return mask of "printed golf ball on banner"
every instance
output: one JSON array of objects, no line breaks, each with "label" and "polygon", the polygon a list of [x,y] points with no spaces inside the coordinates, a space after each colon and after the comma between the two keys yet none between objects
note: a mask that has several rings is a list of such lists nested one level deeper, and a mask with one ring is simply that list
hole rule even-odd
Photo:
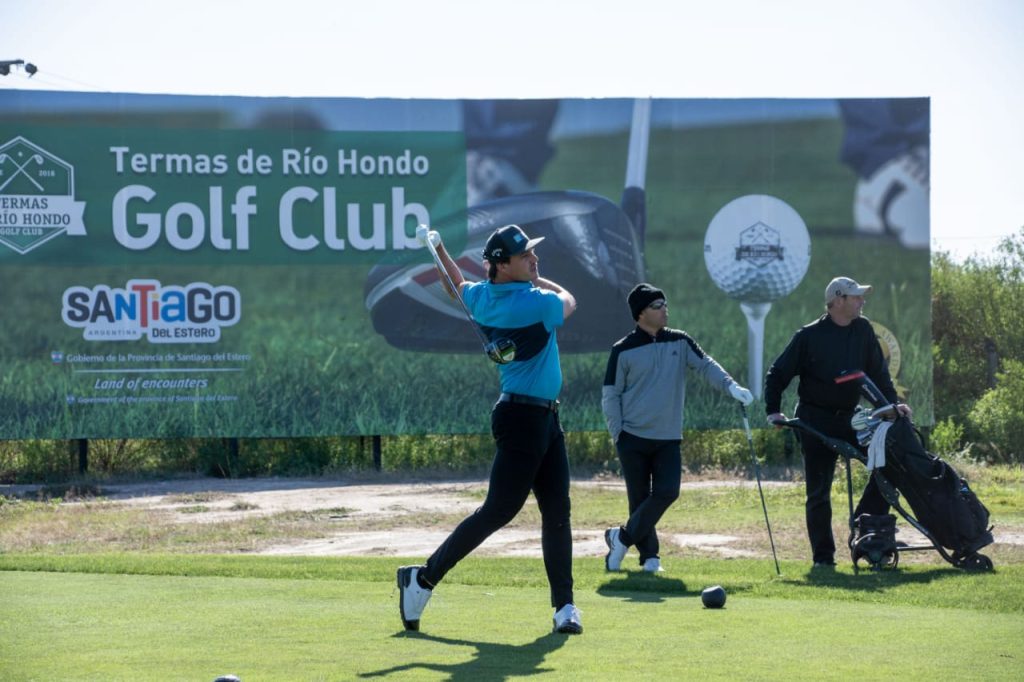
[{"label": "printed golf ball on banner", "polygon": [[705,265],[714,283],[731,298],[747,303],[769,303],[787,295],[797,287],[807,272],[810,260],[810,239],[805,223],[797,212],[783,200],[767,195],[746,195],[731,201],[718,211],[709,224],[705,237],[704,248]]}]

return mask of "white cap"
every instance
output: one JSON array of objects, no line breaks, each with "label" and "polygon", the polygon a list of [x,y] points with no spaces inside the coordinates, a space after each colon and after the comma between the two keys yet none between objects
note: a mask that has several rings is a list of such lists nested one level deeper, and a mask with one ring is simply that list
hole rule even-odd
[{"label": "white cap", "polygon": [[830,303],[837,298],[850,295],[857,296],[861,296],[871,291],[871,285],[861,285],[851,278],[847,277],[836,277],[830,281],[825,290],[825,301],[826,305]]}]

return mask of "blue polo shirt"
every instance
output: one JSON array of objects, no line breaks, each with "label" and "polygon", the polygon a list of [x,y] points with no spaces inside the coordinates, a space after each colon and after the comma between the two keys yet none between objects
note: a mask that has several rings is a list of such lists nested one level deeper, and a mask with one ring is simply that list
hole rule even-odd
[{"label": "blue polo shirt", "polygon": [[499,366],[502,392],[521,394],[549,400],[557,399],[563,381],[555,330],[563,324],[563,303],[555,292],[535,287],[529,282],[518,282],[499,284],[483,281],[469,284],[463,288],[463,300],[489,340],[510,337],[517,347],[513,362]]}]

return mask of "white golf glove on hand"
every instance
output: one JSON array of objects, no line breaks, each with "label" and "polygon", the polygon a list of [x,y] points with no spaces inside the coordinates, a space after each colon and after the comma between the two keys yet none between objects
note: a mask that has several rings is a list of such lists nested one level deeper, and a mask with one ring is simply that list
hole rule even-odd
[{"label": "white golf glove on hand", "polygon": [[748,389],[743,387],[736,383],[733,383],[729,388],[729,392],[731,396],[745,407],[750,405],[754,399],[752,394]]},{"label": "white golf glove on hand", "polygon": [[426,246],[428,238],[435,249],[441,245],[441,236],[437,231],[431,230],[425,225],[419,225],[416,230],[416,236],[417,240],[421,245]]}]

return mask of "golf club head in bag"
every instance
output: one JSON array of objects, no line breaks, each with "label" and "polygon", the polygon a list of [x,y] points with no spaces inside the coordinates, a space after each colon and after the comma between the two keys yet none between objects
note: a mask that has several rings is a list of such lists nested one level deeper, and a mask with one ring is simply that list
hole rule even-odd
[{"label": "golf club head in bag", "polygon": [[875,415],[873,411],[862,406],[857,406],[851,419],[850,424],[856,436],[858,443],[861,447],[867,447],[874,436],[878,426],[884,421]]},{"label": "golf club head in bag", "polygon": [[[579,306],[570,324],[559,330],[559,350],[570,353],[605,351],[621,336],[623,325],[628,322],[626,298],[633,285],[644,280],[644,266],[639,238],[629,217],[619,206],[596,194],[574,191],[552,191],[516,195],[486,202],[433,225],[444,236],[465,228],[467,237],[459,254],[449,252],[468,280],[477,281],[487,279],[481,251],[493,230],[515,222],[532,238],[545,237],[538,249],[541,275],[560,284],[575,295]],[[419,253],[415,263],[374,266],[368,276],[364,292],[373,327],[392,346],[408,351],[479,353],[479,339],[467,327],[467,320],[458,303],[449,296],[432,261],[423,261]]]}]

